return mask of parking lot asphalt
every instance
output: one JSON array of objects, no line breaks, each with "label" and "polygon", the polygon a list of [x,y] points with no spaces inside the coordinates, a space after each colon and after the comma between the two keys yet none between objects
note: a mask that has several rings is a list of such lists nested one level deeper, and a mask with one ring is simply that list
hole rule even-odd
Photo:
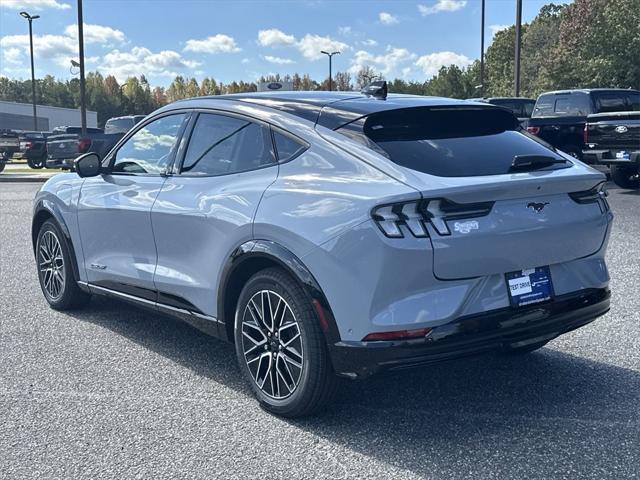
[{"label": "parking lot asphalt", "polygon": [[323,416],[287,422],[260,410],[241,378],[231,346],[207,336],[182,323],[109,300],[94,298],[87,309],[69,314],[49,309],[38,286],[30,239],[31,201],[39,185],[2,183],[0,193],[0,478],[484,478],[563,478],[640,478],[640,193],[611,188],[610,202],[616,218],[608,253],[612,293],[612,312],[588,326],[554,341],[537,353],[513,358],[491,355],[341,385],[336,403]]}]

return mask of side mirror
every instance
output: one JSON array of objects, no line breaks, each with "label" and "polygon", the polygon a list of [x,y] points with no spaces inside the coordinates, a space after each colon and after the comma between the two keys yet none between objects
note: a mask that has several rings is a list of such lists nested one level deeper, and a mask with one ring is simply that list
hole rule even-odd
[{"label": "side mirror", "polygon": [[97,153],[93,152],[88,153],[84,154],[75,159],[74,163],[74,167],[76,172],[82,178],[98,176],[101,172],[101,161],[100,157]]}]

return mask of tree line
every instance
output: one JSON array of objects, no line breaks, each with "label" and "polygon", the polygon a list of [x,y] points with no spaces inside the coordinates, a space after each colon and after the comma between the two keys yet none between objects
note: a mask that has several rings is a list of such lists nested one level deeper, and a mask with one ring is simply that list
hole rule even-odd
[{"label": "tree line", "polygon": [[[577,0],[567,5],[546,4],[529,24],[522,24],[521,55],[521,95],[535,98],[541,92],[556,89],[602,87],[640,88],[640,0]],[[259,78],[256,82],[236,81],[224,83],[210,76],[200,80],[177,76],[167,88],[151,86],[144,75],[129,78],[121,84],[111,75],[104,76],[98,72],[90,72],[86,78],[86,95],[87,107],[98,112],[99,126],[111,117],[132,114],[146,114],[165,104],[179,99],[205,95],[215,95],[256,91],[258,81],[291,81],[295,90],[327,90],[329,78],[318,81],[305,74],[278,75]],[[493,41],[486,51],[484,84],[480,86],[480,61],[475,61],[469,67],[443,66],[436,75],[423,81],[408,81],[401,79],[388,79],[390,92],[463,98],[513,95],[515,26],[496,32]],[[40,104],[74,108],[79,107],[79,79],[58,80],[48,75],[36,81],[37,99]],[[348,72],[337,72],[332,79],[333,89],[344,91],[359,89],[371,81],[385,77],[368,65],[353,75]],[[31,102],[31,82],[0,77],[0,99],[21,102]]]}]

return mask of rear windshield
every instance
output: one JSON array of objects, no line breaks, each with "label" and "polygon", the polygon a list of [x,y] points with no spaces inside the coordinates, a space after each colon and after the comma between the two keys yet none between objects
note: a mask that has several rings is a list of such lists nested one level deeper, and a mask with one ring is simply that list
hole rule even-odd
[{"label": "rear windshield", "polygon": [[133,127],[135,123],[133,118],[122,118],[116,119],[108,120],[105,125],[105,133],[111,134],[112,133],[125,133]]},{"label": "rear windshield", "polygon": [[[398,165],[428,174],[445,177],[458,177],[509,174],[515,155],[534,155],[563,160],[555,151],[521,130],[515,117],[507,111],[497,108],[436,108],[420,107],[374,113],[365,118],[341,127],[337,131],[361,143],[385,156]],[[544,167],[544,170],[563,168],[567,166],[560,163]]]},{"label": "rear windshield", "polygon": [[591,106],[589,97],[586,93],[580,92],[570,92],[572,93],[548,94],[541,95],[536,102],[532,116],[533,118],[551,116],[555,117],[570,116],[586,116],[591,113]]},{"label": "rear windshield", "polygon": [[597,113],[602,113],[628,111],[640,111],[640,92],[636,91],[610,91],[608,92],[597,92],[593,94]]},{"label": "rear windshield", "polygon": [[532,114],[535,103],[535,100],[507,99],[494,99],[488,102],[508,109],[515,115],[520,118],[530,118]]}]

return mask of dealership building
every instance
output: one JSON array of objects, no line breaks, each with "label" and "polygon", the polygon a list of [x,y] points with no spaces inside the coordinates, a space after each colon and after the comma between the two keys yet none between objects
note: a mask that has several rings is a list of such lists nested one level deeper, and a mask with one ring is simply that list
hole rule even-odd
[{"label": "dealership building", "polygon": [[[50,131],[54,128],[60,126],[81,126],[81,115],[79,109],[64,108],[41,105],[36,105],[36,110],[38,131]],[[0,129],[24,130],[33,131],[33,108],[32,104],[0,101]],[[86,110],[87,127],[97,127],[97,112]]]}]

